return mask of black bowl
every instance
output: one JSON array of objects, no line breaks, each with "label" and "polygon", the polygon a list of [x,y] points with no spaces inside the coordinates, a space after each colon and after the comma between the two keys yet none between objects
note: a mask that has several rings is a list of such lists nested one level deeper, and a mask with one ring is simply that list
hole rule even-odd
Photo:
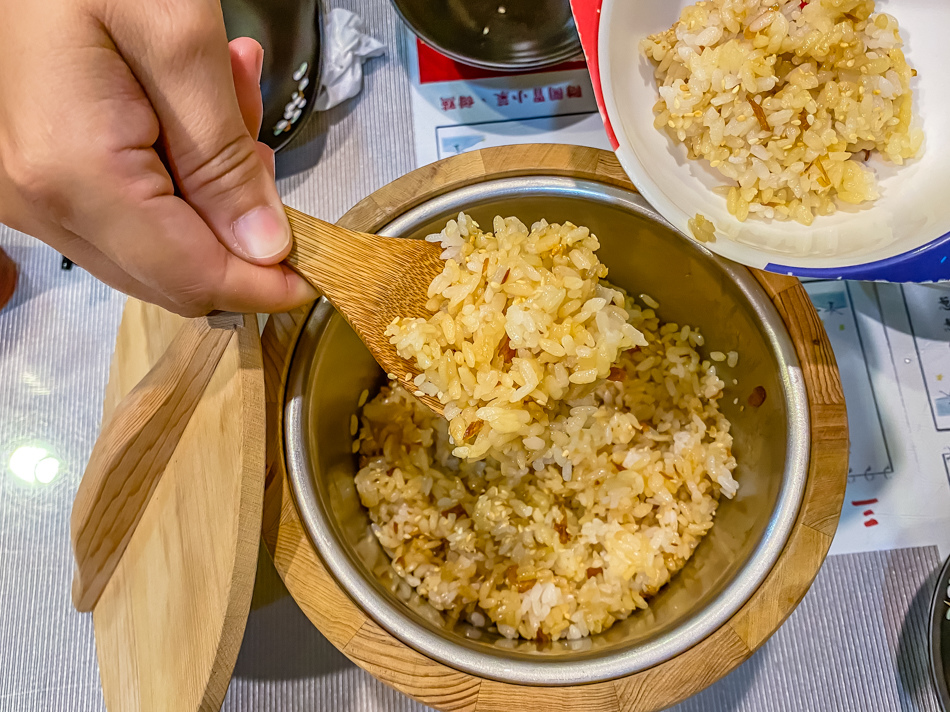
[{"label": "black bowl", "polygon": [[495,71],[515,71],[535,69],[560,63],[579,55],[581,51],[580,41],[576,30],[569,0],[392,0],[393,6],[406,23],[423,41],[443,54],[463,63]]},{"label": "black bowl", "polygon": [[262,127],[259,140],[276,150],[286,145],[300,130],[311,113],[315,97],[319,88],[323,40],[323,15],[322,0],[221,0],[229,40],[239,37],[252,37],[264,47],[264,59],[261,85],[264,110]]}]

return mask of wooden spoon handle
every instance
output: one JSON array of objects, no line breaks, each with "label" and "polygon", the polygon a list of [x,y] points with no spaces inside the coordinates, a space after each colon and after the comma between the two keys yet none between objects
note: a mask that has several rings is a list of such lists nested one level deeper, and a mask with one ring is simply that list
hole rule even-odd
[{"label": "wooden spoon handle", "polygon": [[243,315],[219,314],[186,322],[155,366],[124,398],[103,428],[94,448],[77,492],[71,515],[71,541],[77,565],[71,595],[78,611],[92,611],[114,571],[165,469],[235,330],[244,324]]},{"label": "wooden spoon handle", "polygon": [[368,281],[371,285],[376,276],[372,270],[386,253],[386,249],[393,239],[356,232],[302,213],[292,208],[284,206],[294,238],[293,244],[285,262],[333,301],[334,295],[339,292],[357,290]]}]

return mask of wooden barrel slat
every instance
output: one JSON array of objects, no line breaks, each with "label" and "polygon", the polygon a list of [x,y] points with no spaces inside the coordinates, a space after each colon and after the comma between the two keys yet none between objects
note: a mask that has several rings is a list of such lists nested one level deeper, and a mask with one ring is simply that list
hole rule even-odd
[{"label": "wooden barrel slat", "polygon": [[623,708],[619,698],[617,687],[614,681],[589,685],[564,687],[529,687],[503,683],[491,680],[483,680],[479,692],[476,712],[511,712],[515,710],[535,710],[546,712],[618,712]]},{"label": "wooden barrel slat", "polygon": [[615,681],[622,712],[652,712],[666,708],[681,701],[723,677],[749,657],[751,651],[731,626],[726,624],[695,646],[672,660],[640,673]]},{"label": "wooden barrel slat", "polygon": [[405,693],[426,704],[448,712],[470,712],[475,709],[480,695],[481,680],[432,660],[404,645],[373,622],[368,619],[357,633],[343,649],[344,654],[376,677],[393,685]]}]

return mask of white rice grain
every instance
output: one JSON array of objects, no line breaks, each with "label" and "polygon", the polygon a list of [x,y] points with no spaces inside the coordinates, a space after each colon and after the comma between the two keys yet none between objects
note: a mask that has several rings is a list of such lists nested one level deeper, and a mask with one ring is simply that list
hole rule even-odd
[{"label": "white rice grain", "polygon": [[[728,211],[742,222],[752,215],[765,219],[794,220],[809,226],[816,217],[834,213],[840,204],[861,204],[879,197],[874,172],[864,163],[872,151],[896,166],[919,154],[925,136],[913,114],[912,79],[917,73],[906,63],[897,21],[890,15],[877,12],[874,0],[814,0],[803,5],[797,0],[706,0],[686,7],[672,28],[644,39],[639,47],[654,65],[659,97],[654,107],[656,128],[667,132],[675,141],[686,145],[688,158],[705,160],[729,181],[723,192]],[[703,243],[715,238],[715,228],[699,214],[688,223],[694,237]]]}]

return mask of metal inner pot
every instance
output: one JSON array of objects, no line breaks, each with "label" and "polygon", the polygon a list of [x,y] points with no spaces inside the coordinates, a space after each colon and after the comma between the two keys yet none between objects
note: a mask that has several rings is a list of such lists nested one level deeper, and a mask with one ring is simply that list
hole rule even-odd
[{"label": "metal inner pot", "polygon": [[[432,658],[472,674],[503,681],[536,685],[580,684],[616,678],[659,664],[686,650],[720,627],[746,602],[772,568],[791,530],[803,496],[809,456],[808,405],[799,363],[786,328],[762,288],[745,268],[724,260],[671,229],[639,195],[608,185],[556,177],[526,177],[489,181],[441,196],[414,208],[381,230],[381,234],[419,238],[440,229],[463,209],[485,226],[496,214],[517,216],[527,224],[540,218],[589,226],[601,241],[600,257],[610,270],[608,279],[635,294],[646,293],[658,301],[661,321],[698,326],[706,338],[703,352],[738,350],[738,367],[717,366],[727,386],[721,404],[733,427],[739,493],[734,500],[722,500],[713,526],[688,563],[650,602],[651,606],[593,637],[541,646],[529,641],[511,641],[461,622],[450,628],[439,613],[396,575],[371,530],[353,481],[358,462],[351,452],[350,421],[363,388],[375,393],[385,377],[348,325],[324,299],[316,305],[294,350],[284,405],[284,438],[289,477],[300,517],[315,547],[343,589],[373,619],[400,640]],[[755,387],[765,388],[766,400],[757,408],[747,402]]]}]

